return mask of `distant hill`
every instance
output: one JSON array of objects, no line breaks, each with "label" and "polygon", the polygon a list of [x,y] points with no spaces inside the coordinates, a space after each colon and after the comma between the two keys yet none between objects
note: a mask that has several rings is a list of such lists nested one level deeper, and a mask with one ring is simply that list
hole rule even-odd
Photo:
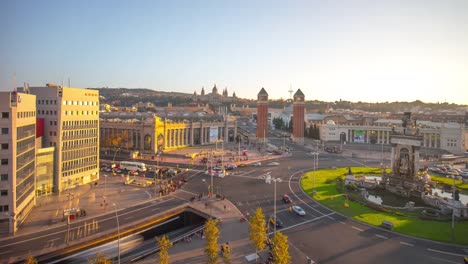
[{"label": "distant hill", "polygon": [[[328,109],[360,110],[370,112],[402,112],[406,111],[417,112],[430,112],[453,111],[461,112],[468,111],[468,105],[461,105],[445,103],[425,103],[418,100],[411,102],[387,102],[381,103],[353,102],[343,100],[332,102],[319,101],[316,100],[312,101],[306,101],[306,109],[315,110],[318,112],[323,112]],[[131,106],[139,102],[151,102],[158,106],[166,106],[170,101],[174,106],[181,105],[188,105],[194,102],[195,95],[189,93],[173,92],[157,91],[145,88],[89,88],[98,90],[103,98],[100,100],[104,103],[117,103],[121,106]],[[291,100],[277,99],[279,100],[270,100],[269,107],[274,108],[282,108],[291,105]],[[251,107],[256,107],[256,100],[238,98],[237,105],[248,105]]]}]

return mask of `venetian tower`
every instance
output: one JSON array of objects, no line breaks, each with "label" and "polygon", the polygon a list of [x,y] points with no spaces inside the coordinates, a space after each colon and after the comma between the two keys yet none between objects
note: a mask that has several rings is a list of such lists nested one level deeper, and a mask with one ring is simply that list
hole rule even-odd
[{"label": "venetian tower", "polygon": [[258,97],[257,106],[257,125],[256,136],[258,141],[261,142],[265,142],[267,137],[268,131],[268,94],[263,87],[258,94],[257,97]]},{"label": "venetian tower", "polygon": [[304,141],[304,110],[305,104],[304,100],[305,96],[304,95],[300,89],[298,89],[294,95],[293,100],[293,137],[295,142],[298,143],[303,143]]}]

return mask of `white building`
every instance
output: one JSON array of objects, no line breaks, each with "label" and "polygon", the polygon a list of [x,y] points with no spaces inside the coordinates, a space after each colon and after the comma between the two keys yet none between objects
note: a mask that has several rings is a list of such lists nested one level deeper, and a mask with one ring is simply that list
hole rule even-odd
[{"label": "white building", "polygon": [[[319,124],[320,134],[320,139],[324,141],[349,142],[352,143],[361,143],[390,144],[390,136],[393,129],[397,132],[403,132],[402,120],[392,120],[382,119],[374,122],[374,125],[337,125],[331,120],[324,124]],[[419,132],[423,137],[422,147],[441,149],[446,150],[454,154],[459,155],[465,153],[465,136],[466,132],[464,126],[456,123],[438,123],[427,121],[417,121],[417,125]]]},{"label": "white building", "polygon": [[0,92],[0,143],[1,147],[0,156],[1,161],[0,166],[0,233],[14,233],[26,218],[34,206],[36,165],[35,161],[36,149],[35,145],[36,135],[36,97],[30,94],[15,92]]}]

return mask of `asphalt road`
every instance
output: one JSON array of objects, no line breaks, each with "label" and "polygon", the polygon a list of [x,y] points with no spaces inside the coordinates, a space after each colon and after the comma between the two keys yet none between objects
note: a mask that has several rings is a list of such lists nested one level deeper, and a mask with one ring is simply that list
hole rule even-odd
[{"label": "asphalt road", "polygon": [[[404,236],[381,229],[369,226],[347,218],[322,206],[303,193],[298,182],[304,171],[308,171],[314,169],[310,149],[295,145],[291,156],[277,160],[279,166],[267,166],[271,161],[263,162],[262,166],[256,167],[251,166],[238,168],[225,178],[214,178],[214,190],[230,199],[240,210],[244,215],[249,216],[260,206],[267,217],[274,213],[274,199],[277,199],[277,217],[282,220],[284,227],[280,230],[288,235],[291,246],[303,253],[317,263],[463,263],[463,256],[468,255],[468,247],[455,246]],[[381,161],[354,160],[339,155],[319,153],[319,168],[366,165],[377,166]],[[185,187],[192,192],[199,192],[206,191],[207,185],[211,179],[206,175],[198,175]],[[301,217],[289,211],[290,204],[284,204],[281,199],[283,194],[288,194],[292,199],[292,205],[299,205],[306,211],[306,215]],[[283,181],[277,183],[277,194],[275,198],[273,184],[267,184],[264,179],[267,174],[274,178],[279,178]],[[294,263],[307,263],[303,260],[294,260]],[[278,140],[275,144],[282,145],[282,140]]]},{"label": "asphalt road", "polygon": [[[340,215],[322,206],[303,193],[298,182],[303,173],[313,169],[312,157],[308,148],[297,145],[291,145],[294,149],[291,156],[278,159],[279,166],[268,166],[269,160],[258,167],[250,166],[235,169],[225,178],[213,178],[213,187],[215,192],[225,196],[234,203],[245,216],[251,215],[258,206],[262,208],[266,216],[273,214],[275,198],[277,203],[277,217],[281,219],[284,225],[280,230],[289,236],[290,247],[309,257],[317,263],[463,263],[463,255],[468,255],[468,247],[449,245],[400,235],[363,224]],[[30,235],[11,237],[0,242],[1,261],[11,261],[10,256],[26,255],[33,249],[41,249],[45,252],[62,244],[80,237],[115,229],[115,213],[110,213],[86,220],[88,226],[84,229],[84,221],[73,222],[68,229],[66,224]],[[186,202],[193,194],[183,192],[179,192],[174,196],[163,197],[130,208],[126,208],[118,211],[121,225],[164,211]],[[362,165],[377,166],[381,161],[372,162],[360,159],[353,160],[339,155],[320,153],[318,167],[323,168]],[[211,180],[210,176],[192,171],[186,178],[189,182],[182,189],[194,193],[207,193]],[[284,204],[281,200],[282,194],[287,194],[292,198],[292,205],[299,205],[306,211],[306,215],[301,217],[289,211],[288,208],[291,204]],[[267,184],[264,179],[266,175],[281,179],[277,184],[277,193],[274,198],[274,184]],[[285,142],[281,139],[269,141],[280,146]],[[292,260],[296,263],[307,263],[303,260]]]},{"label": "asphalt road", "polygon": [[[31,249],[38,250],[42,250],[44,256],[38,256],[38,260],[46,259],[52,255],[48,254],[51,250],[56,250],[58,246],[69,243],[81,238],[93,236],[98,233],[115,232],[116,224],[116,217],[114,209],[107,213],[90,219],[89,218],[82,220],[78,218],[68,226],[65,222],[61,225],[32,234],[17,236],[0,241],[1,263],[6,263],[15,261],[14,257],[19,256],[30,255]],[[193,194],[181,191],[169,196],[165,196],[148,201],[128,208],[124,208],[118,211],[119,222],[122,227],[126,224],[130,223],[138,219],[142,219],[168,210],[187,202]]]}]

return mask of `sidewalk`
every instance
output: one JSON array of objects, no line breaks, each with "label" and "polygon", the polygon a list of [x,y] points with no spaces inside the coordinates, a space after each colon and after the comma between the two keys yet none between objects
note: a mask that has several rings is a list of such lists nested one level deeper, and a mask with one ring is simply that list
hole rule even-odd
[{"label": "sidewalk", "polygon": [[[63,220],[63,209],[78,208],[86,210],[86,216],[79,216],[76,220],[82,220],[91,219],[99,215],[106,213],[113,212],[115,209],[113,205],[115,203],[119,210],[129,207],[134,206],[139,203],[145,202],[154,197],[154,193],[143,188],[123,184],[124,178],[117,176],[112,176],[107,173],[107,177],[102,173],[97,185],[84,185],[67,191],[59,195],[55,195],[39,198],[37,204],[15,234],[14,237],[46,230],[50,228],[62,225],[66,226],[66,220]],[[10,235],[1,239],[2,240],[14,235]],[[69,193],[71,194],[69,199]]]}]

